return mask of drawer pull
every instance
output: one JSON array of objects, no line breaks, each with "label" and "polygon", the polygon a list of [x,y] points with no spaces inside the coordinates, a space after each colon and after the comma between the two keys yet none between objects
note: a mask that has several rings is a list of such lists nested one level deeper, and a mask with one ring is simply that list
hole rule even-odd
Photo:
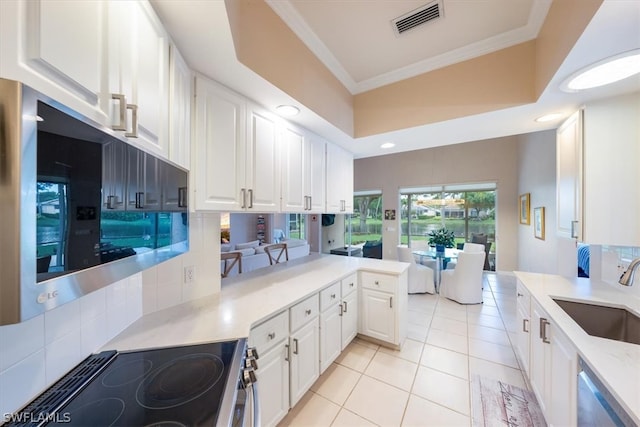
[{"label": "drawer pull", "polygon": [[375,282],[375,285],[379,285],[379,281],[377,279]]},{"label": "drawer pull", "polygon": [[350,283],[349,284],[350,287],[354,287],[354,283],[352,282]]},{"label": "drawer pull", "polygon": [[528,328],[528,324],[529,320],[527,319],[523,319],[523,332],[527,332],[527,333],[529,332]]},{"label": "drawer pull", "polygon": [[289,344],[285,344],[285,351],[286,349],[285,357],[285,361],[289,361],[290,359],[290,355],[289,357],[290,352],[290,348]]},{"label": "drawer pull", "polygon": [[339,307],[339,316],[343,316],[344,310],[343,304],[340,304]]},{"label": "drawer pull", "polygon": [[518,292],[517,295],[519,297],[521,297],[525,295]]},{"label": "drawer pull", "polygon": [[311,313],[311,309],[306,309],[305,312],[306,315],[310,315]]},{"label": "drawer pull", "polygon": [[393,308],[393,297],[390,297],[390,308]]},{"label": "drawer pull", "polygon": [[274,332],[270,332],[272,333],[268,333],[268,338],[269,340],[273,340],[276,336],[276,333]]},{"label": "drawer pull", "polygon": [[335,299],[336,298],[336,294],[334,293],[335,294],[331,294],[331,299]]},{"label": "drawer pull", "polygon": [[546,327],[551,324],[550,323],[546,318],[540,318],[540,337],[544,343],[550,343],[550,341],[547,335],[547,331]]},{"label": "drawer pull", "polygon": [[294,347],[293,354],[297,355],[298,353],[298,339],[293,338],[295,339],[293,339]]}]

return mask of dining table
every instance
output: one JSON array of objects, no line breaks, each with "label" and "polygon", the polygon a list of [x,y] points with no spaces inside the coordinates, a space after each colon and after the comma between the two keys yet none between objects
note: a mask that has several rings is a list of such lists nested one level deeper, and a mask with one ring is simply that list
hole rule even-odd
[{"label": "dining table", "polygon": [[428,250],[416,250],[411,252],[418,257],[421,265],[426,257],[427,258],[436,260],[436,269],[435,274],[436,280],[435,287],[436,293],[439,293],[441,278],[441,271],[446,267],[446,263],[454,259],[457,259],[460,250],[453,248],[445,248],[445,252],[440,252],[431,246]]}]

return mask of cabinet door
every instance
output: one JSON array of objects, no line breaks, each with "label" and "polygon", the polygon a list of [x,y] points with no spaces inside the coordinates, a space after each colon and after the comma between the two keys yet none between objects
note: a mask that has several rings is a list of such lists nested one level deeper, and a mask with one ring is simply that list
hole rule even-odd
[{"label": "cabinet door", "polygon": [[530,382],[541,409],[547,419],[549,415],[550,380],[548,380],[549,372],[548,366],[550,362],[551,354],[551,348],[549,344],[543,341],[543,328],[550,329],[545,327],[543,322],[548,319],[546,312],[532,299],[531,308],[531,337],[530,360]]},{"label": "cabinet door", "polygon": [[280,187],[280,172],[279,145],[275,121],[266,114],[253,107],[249,116],[249,133],[247,141],[246,192],[246,198],[245,205],[246,209],[258,212],[274,212],[279,211],[281,194]]},{"label": "cabinet door", "polygon": [[118,141],[113,141],[103,145],[103,168],[102,172],[103,176],[102,190],[103,204],[103,209],[110,210],[125,210],[126,206],[127,168],[127,153],[128,147],[125,143]]},{"label": "cabinet door", "polygon": [[312,321],[290,336],[291,355],[290,364],[290,406],[292,407],[298,402],[319,376],[319,361],[320,357],[319,346],[319,318]]},{"label": "cabinet door", "polygon": [[103,1],[86,1],[35,0],[31,1],[0,1],[0,38],[2,45],[0,52],[0,75],[4,78],[18,80],[44,93],[71,108],[102,124],[107,124],[107,116],[102,110],[100,104],[100,96],[105,75],[102,71],[106,46],[107,3]]},{"label": "cabinet door", "polygon": [[244,204],[242,189],[245,188],[245,174],[246,102],[242,97],[210,81],[203,79],[196,79],[195,141],[193,143],[193,154],[195,171],[192,186],[196,210],[242,211]]},{"label": "cabinet door", "polygon": [[388,342],[395,343],[395,317],[393,305],[393,294],[387,293],[365,288],[362,288],[362,333],[368,336]]},{"label": "cabinet door", "polygon": [[577,354],[575,349],[569,340],[552,324],[549,331],[551,343],[551,355],[550,378],[551,382],[550,387],[551,392],[550,401],[551,409],[548,418],[551,425],[560,426],[565,426],[576,425],[577,419],[577,397],[576,393],[577,371]]},{"label": "cabinet door", "polygon": [[161,183],[159,175],[158,159],[134,147],[129,146],[127,157],[128,172],[127,193],[127,204],[126,209],[133,211],[156,211],[161,209]]},{"label": "cabinet door", "polygon": [[289,366],[288,355],[289,351],[286,340],[264,354],[261,354],[258,363],[258,369],[256,373],[259,392],[259,399],[261,420],[261,424],[268,427],[275,426],[285,417],[289,409]]},{"label": "cabinet door", "polygon": [[528,314],[518,303],[517,316],[517,323],[516,327],[517,335],[517,349],[523,369],[528,376],[529,374],[529,366],[530,360],[529,356],[530,352],[531,322]]},{"label": "cabinet door", "polygon": [[335,304],[320,314],[320,373],[324,372],[339,355],[342,351],[341,338],[342,320],[341,313],[341,304]]},{"label": "cabinet door", "polygon": [[582,149],[583,145],[582,138],[582,111],[577,111],[558,128],[556,139],[557,161],[556,193],[557,199],[557,234],[562,237],[582,239]]},{"label": "cabinet door", "polygon": [[305,150],[305,167],[307,167],[307,171],[305,174],[305,194],[309,197],[308,210],[314,213],[322,213],[325,209],[325,188],[326,184],[325,177],[326,172],[325,167],[325,155],[326,145],[325,141],[314,135],[310,135],[307,142]]},{"label": "cabinet door", "polygon": [[326,210],[330,213],[353,213],[353,159],[352,155],[336,145],[331,144],[327,144],[326,155],[326,201]]},{"label": "cabinet door", "polygon": [[163,162],[159,162],[160,170],[160,176],[162,183],[162,211],[186,212],[188,207],[187,190],[188,176],[187,172],[178,168]]},{"label": "cabinet door", "polygon": [[308,210],[308,195],[305,191],[305,176],[308,169],[305,158],[306,144],[306,140],[304,134],[293,128],[286,126],[282,130],[282,138],[283,166],[282,171],[283,179],[282,186],[283,190],[282,199],[282,210],[285,212],[302,212]]},{"label": "cabinet door", "polygon": [[358,324],[358,299],[357,301],[358,293],[356,292],[352,292],[343,298],[342,305],[341,341],[342,339],[341,350],[344,350],[349,343],[354,339],[357,334]]},{"label": "cabinet door", "polygon": [[170,51],[170,63],[169,88],[170,92],[169,105],[169,148],[168,157],[172,161],[188,170],[190,169],[191,121],[191,110],[193,98],[193,77],[191,71],[175,46],[172,45]]}]

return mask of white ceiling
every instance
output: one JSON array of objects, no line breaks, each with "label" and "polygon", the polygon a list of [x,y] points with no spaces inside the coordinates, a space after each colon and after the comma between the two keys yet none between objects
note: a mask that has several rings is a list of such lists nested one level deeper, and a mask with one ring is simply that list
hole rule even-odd
[{"label": "white ceiling", "polygon": [[[444,17],[397,37],[391,28],[391,20],[428,2],[408,0],[266,0],[277,13],[353,94],[535,38],[548,9],[549,0],[443,0]],[[365,157],[531,132],[556,128],[561,120],[541,124],[534,121],[536,117],[549,112],[560,112],[567,116],[581,104],[593,99],[640,90],[640,75],[603,88],[571,94],[558,90],[562,81],[578,69],[612,55],[640,47],[640,0],[606,0],[574,47],[539,100],[533,104],[356,139],[350,137],[302,105],[302,113],[293,120],[353,152],[356,157]],[[284,103],[299,103],[260,77],[236,60],[224,3],[220,0],[150,0],[188,63],[195,71],[221,82],[270,109]],[[391,141],[397,145],[392,149],[380,150],[380,144]]]}]

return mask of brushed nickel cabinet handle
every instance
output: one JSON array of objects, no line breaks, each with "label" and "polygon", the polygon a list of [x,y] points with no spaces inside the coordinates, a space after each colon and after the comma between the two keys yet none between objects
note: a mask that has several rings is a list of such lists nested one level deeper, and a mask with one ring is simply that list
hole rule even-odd
[{"label": "brushed nickel cabinet handle", "polygon": [[285,361],[289,361],[290,359],[290,348],[289,344],[285,344],[285,351],[286,349],[285,357]]},{"label": "brushed nickel cabinet handle", "polygon": [[268,333],[268,338],[269,340],[273,340],[276,336],[275,332],[270,332],[272,333]]},{"label": "brushed nickel cabinet handle", "polygon": [[248,190],[249,194],[249,204],[248,208],[253,208],[253,190],[251,189]]},{"label": "brushed nickel cabinet handle", "polygon": [[126,131],[127,129],[126,101],[124,94],[116,94],[111,94],[111,99],[118,101],[119,106],[118,111],[118,123],[113,125],[112,124],[112,129],[118,131]]},{"label": "brushed nickel cabinet handle", "polygon": [[187,187],[180,187],[178,190],[178,207],[187,207],[188,201],[188,196]]},{"label": "brushed nickel cabinet handle", "polygon": [[347,313],[348,309],[347,301],[345,301],[343,302],[344,308],[344,313]]},{"label": "brushed nickel cabinet handle", "polygon": [[393,308],[393,297],[390,297],[390,308]]},{"label": "brushed nickel cabinet handle", "polygon": [[311,313],[311,309],[306,309],[305,312],[306,315],[310,315]]},{"label": "brushed nickel cabinet handle", "polygon": [[241,208],[246,208],[246,190],[247,189],[243,188],[241,190],[241,195],[242,201]]},{"label": "brushed nickel cabinet handle", "polygon": [[293,354],[298,354],[298,339],[294,338],[293,340],[294,346]]},{"label": "brushed nickel cabinet handle", "polygon": [[529,330],[527,328],[529,320],[527,319],[523,319],[523,332],[527,332],[528,334]]},{"label": "brushed nickel cabinet handle", "polygon": [[145,201],[144,192],[136,192],[135,195],[135,208],[139,209],[143,209],[145,206]]},{"label": "brushed nickel cabinet handle", "polygon": [[548,343],[549,344],[551,343],[547,335],[547,326],[550,326],[550,322],[546,319],[543,319],[543,335],[542,339],[544,343]]},{"label": "brushed nickel cabinet handle", "polygon": [[127,138],[128,137],[137,138],[138,136],[138,106],[134,104],[126,104],[126,108],[132,111],[132,123],[131,132],[124,133]]},{"label": "brushed nickel cabinet handle", "polygon": [[341,303],[339,306],[339,316],[343,316],[344,310],[343,306]]}]

